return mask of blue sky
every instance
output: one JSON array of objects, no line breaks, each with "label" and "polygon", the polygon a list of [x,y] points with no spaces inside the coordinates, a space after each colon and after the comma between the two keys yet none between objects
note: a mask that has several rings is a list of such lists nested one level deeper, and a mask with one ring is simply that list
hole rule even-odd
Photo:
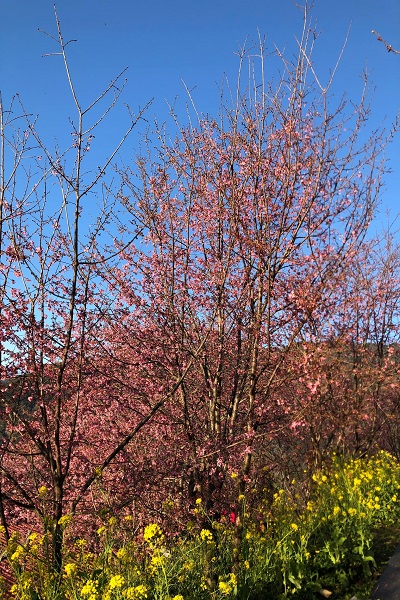
[{"label": "blue sky", "polygon": [[[273,49],[275,44],[291,55],[295,47],[295,35],[300,36],[302,25],[302,13],[290,0],[241,1],[237,0],[141,0],[58,0],[57,8],[65,40],[76,39],[76,43],[69,45],[71,67],[78,94],[84,104],[95,97],[119,71],[128,66],[128,81],[121,104],[110,118],[108,136],[111,141],[127,122],[125,101],[135,110],[154,97],[154,102],[146,114],[150,126],[155,115],[161,123],[168,117],[168,103],[176,102],[177,110],[184,120],[187,97],[182,81],[191,89],[198,111],[216,115],[219,103],[219,89],[225,74],[234,86],[238,65],[237,52],[246,40],[249,46],[257,39],[257,29],[266,38],[267,48]],[[326,82],[339,54],[348,29],[351,23],[350,37],[337,74],[333,91],[339,98],[344,91],[357,103],[362,89],[361,73],[367,68],[374,91],[370,129],[376,128],[384,120],[389,127],[400,109],[400,57],[386,51],[371,33],[372,28],[377,31],[394,46],[400,48],[400,2],[395,0],[316,0],[311,14],[319,33],[314,55],[315,65],[322,82]],[[39,115],[38,129],[50,144],[56,139],[61,140],[70,129],[67,116],[73,116],[73,107],[59,56],[43,58],[43,54],[57,51],[56,43],[37,29],[56,34],[52,0],[2,0],[0,31],[0,87],[4,103],[8,103],[15,92],[19,93],[28,112]],[[382,208],[389,208],[393,217],[400,209],[399,199],[400,171],[399,165],[400,143],[398,135],[387,151],[393,173],[386,178],[386,190],[382,196]],[[266,79],[277,78],[276,63],[272,59],[266,70]],[[123,159],[134,155],[134,136],[123,149]]]}]

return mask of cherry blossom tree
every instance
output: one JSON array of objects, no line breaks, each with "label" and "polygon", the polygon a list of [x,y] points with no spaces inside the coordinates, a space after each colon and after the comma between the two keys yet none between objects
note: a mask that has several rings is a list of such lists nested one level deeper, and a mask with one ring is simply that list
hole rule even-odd
[{"label": "cherry blossom tree", "polygon": [[[179,390],[163,410],[170,428],[168,443],[172,445],[175,469],[178,448],[181,456],[175,476],[190,503],[200,494],[207,509],[220,511],[235,503],[237,550],[241,541],[240,499],[252,488],[266,462],[266,449],[301,419],[302,406],[297,416],[286,387],[291,383],[292,350],[318,322],[327,330],[338,309],[336,300],[359,256],[359,250],[377,205],[381,183],[380,153],[383,141],[378,135],[367,139],[361,135],[368,113],[364,92],[357,108],[343,102],[334,108],[329,96],[330,84],[322,88],[311,62],[313,37],[306,24],[294,63],[281,56],[286,71],[274,89],[262,79],[246,92],[239,88],[233,107],[222,106],[220,120],[199,116],[196,125],[182,126],[171,143],[164,130],[158,130],[160,158],[152,160],[150,148],[139,157],[135,166],[122,171],[121,203],[129,215],[129,223],[120,226],[128,238],[141,226],[146,236],[142,249],[120,245],[121,267],[108,274],[111,289],[119,289],[121,302],[128,309],[118,322],[109,323],[108,339],[120,339],[120,345],[105,348],[105,360],[121,360],[125,374],[136,370],[140,352],[162,372],[160,386],[182,380]],[[138,314],[147,334],[151,322],[151,342],[136,337]],[[163,443],[164,429],[153,426],[154,451]],[[138,379],[134,389],[137,395],[151,383]],[[192,360],[192,366],[183,381],[182,369]],[[135,377],[126,378],[128,396]],[[313,403],[314,389],[307,391],[307,402]],[[154,387],[157,373],[153,372],[150,379]]]},{"label": "cherry blossom tree", "polygon": [[[398,455],[398,420],[396,416],[398,391],[399,295],[399,251],[394,234],[389,231],[379,240],[368,241],[358,253],[358,262],[354,264],[346,285],[336,290],[341,293],[337,311],[330,321],[330,330],[326,332],[320,327],[300,345],[294,359],[299,367],[298,383],[292,390],[294,404],[302,414],[296,428],[307,441],[303,452],[311,451],[314,465],[320,466],[324,456],[333,451],[363,454],[376,447],[384,448]],[[308,387],[310,402],[306,402]]]},{"label": "cherry blossom tree", "polygon": [[[120,148],[142,115],[141,109],[136,117],[129,111],[127,128],[120,141],[96,170],[87,170],[85,166],[98,127],[115,105],[124,86],[122,71],[95,100],[85,107],[81,105],[73,83],[63,37],[56,12],[57,36],[47,35],[59,46],[56,54],[62,59],[75,109],[75,118],[70,120],[72,143],[64,150],[50,151],[39,135],[36,121],[26,111],[17,95],[8,109],[0,105],[1,145],[1,228],[0,232],[2,281],[1,292],[1,361],[2,399],[0,414],[2,426],[1,447],[1,521],[9,537],[9,523],[16,519],[33,523],[29,513],[37,514],[52,537],[55,567],[61,565],[62,518],[67,511],[66,498],[72,487],[68,479],[72,467],[80,473],[84,463],[77,464],[76,454],[81,455],[79,422],[85,405],[83,394],[90,375],[87,365],[87,354],[93,347],[93,334],[101,315],[110,308],[96,274],[98,264],[109,259],[102,251],[105,226],[112,212],[106,174]],[[89,211],[94,216],[89,226],[86,215]],[[96,202],[99,206],[97,216],[94,207]]]}]

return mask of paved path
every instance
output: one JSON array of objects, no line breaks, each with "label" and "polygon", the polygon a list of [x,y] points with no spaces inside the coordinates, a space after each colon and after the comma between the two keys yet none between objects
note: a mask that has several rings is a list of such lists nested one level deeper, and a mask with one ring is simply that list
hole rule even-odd
[{"label": "paved path", "polygon": [[383,573],[379,579],[372,593],[371,598],[373,600],[400,600],[400,545],[398,545],[394,553],[388,563]]}]

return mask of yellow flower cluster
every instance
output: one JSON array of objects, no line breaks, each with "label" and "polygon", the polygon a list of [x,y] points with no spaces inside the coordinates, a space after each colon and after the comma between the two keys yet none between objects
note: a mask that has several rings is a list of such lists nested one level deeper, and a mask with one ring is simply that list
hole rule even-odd
[{"label": "yellow flower cluster", "polygon": [[14,562],[18,562],[20,558],[24,557],[25,553],[26,553],[25,549],[22,545],[18,545],[16,549],[11,556],[11,561]]},{"label": "yellow flower cluster", "polygon": [[183,569],[189,571],[190,571],[194,570],[195,566],[195,562],[192,560],[188,560],[190,561],[186,561],[183,565]]},{"label": "yellow flower cluster", "polygon": [[117,557],[121,560],[125,559],[127,557],[128,553],[126,548],[124,547],[122,547],[118,549],[117,553]]},{"label": "yellow flower cluster", "polygon": [[71,577],[72,577],[76,574],[77,570],[77,565],[74,563],[69,563],[64,566],[64,570],[66,574],[66,576]]},{"label": "yellow flower cluster", "polygon": [[150,524],[145,528],[143,536],[144,540],[147,542],[154,539],[154,538],[159,539],[159,540],[163,538],[163,533],[159,525],[154,523]]},{"label": "yellow flower cluster", "polygon": [[213,536],[210,530],[206,529],[202,529],[200,533],[200,537],[202,541],[211,542],[213,542]]},{"label": "yellow flower cluster", "polygon": [[97,598],[97,583],[91,579],[88,579],[84,585],[81,590],[81,596],[84,597],[88,596],[88,600],[96,600]]},{"label": "yellow flower cluster", "polygon": [[165,563],[165,555],[164,553],[159,551],[155,551],[151,559],[151,564],[152,566],[157,568],[162,567]]},{"label": "yellow flower cluster", "polygon": [[122,588],[125,583],[125,578],[121,575],[114,575],[110,580],[108,585],[110,590],[117,588]]},{"label": "yellow flower cluster", "polygon": [[71,514],[68,514],[63,516],[58,520],[58,524],[62,527],[66,527],[71,523],[73,518]]},{"label": "yellow flower cluster", "polygon": [[219,581],[219,590],[224,596],[228,596],[229,595],[234,591],[236,586],[237,586],[237,579],[235,574],[230,572],[229,576],[229,580],[227,581]]},{"label": "yellow flower cluster", "polygon": [[125,590],[124,589],[123,596],[128,600],[142,600],[147,598],[147,589],[145,585],[139,585],[134,587],[130,587]]}]

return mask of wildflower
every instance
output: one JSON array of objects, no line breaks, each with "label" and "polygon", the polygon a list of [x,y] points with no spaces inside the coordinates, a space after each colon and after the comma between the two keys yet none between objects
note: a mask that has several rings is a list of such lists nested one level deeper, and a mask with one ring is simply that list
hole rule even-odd
[{"label": "wildflower", "polygon": [[184,600],[183,596],[181,595],[176,595],[171,599],[174,600]]},{"label": "wildflower", "polygon": [[132,515],[126,515],[124,518],[125,521],[128,522],[132,522],[133,520],[133,519]]},{"label": "wildflower", "polygon": [[134,600],[138,599],[139,600],[147,598],[147,590],[146,586],[142,585],[139,585],[135,587],[130,587],[122,593],[129,600]]},{"label": "wildflower", "polygon": [[232,472],[230,476],[231,476],[232,479],[236,479],[238,476],[238,475],[236,472]]},{"label": "wildflower", "polygon": [[248,560],[245,560],[244,563],[245,569],[248,570],[250,569],[250,564]]},{"label": "wildflower", "polygon": [[77,567],[76,564],[72,563],[69,563],[64,566],[64,570],[66,574],[68,577],[72,577],[76,572],[77,571]]},{"label": "wildflower", "polygon": [[235,574],[234,573],[230,573],[229,575],[230,579],[230,583],[234,586],[238,585],[237,584],[237,578]]},{"label": "wildflower", "polygon": [[154,553],[151,560],[151,564],[155,567],[162,567],[165,562],[165,560],[164,556],[159,553]]},{"label": "wildflower", "polygon": [[202,541],[206,541],[211,542],[213,541],[213,537],[211,532],[207,529],[202,529],[200,533],[200,537]]},{"label": "wildflower", "polygon": [[238,497],[238,501],[241,502],[239,501],[243,501],[245,500],[245,496],[244,494],[240,494]]},{"label": "wildflower", "polygon": [[159,525],[154,523],[150,524],[145,528],[143,537],[145,541],[149,542],[152,538],[163,538],[163,534],[161,529]]},{"label": "wildflower", "polygon": [[111,518],[110,516],[109,523],[112,527],[113,526],[117,524],[117,521],[116,517],[112,516]]},{"label": "wildflower", "polygon": [[45,497],[48,493],[48,488],[45,486],[41,486],[38,490],[39,496],[41,497]]},{"label": "wildflower", "polygon": [[222,581],[220,581],[219,584],[219,588],[220,592],[224,595],[228,595],[231,593],[232,589],[229,583]]},{"label": "wildflower", "polygon": [[69,525],[71,523],[72,519],[72,515],[68,514],[63,516],[58,520],[58,524],[63,527],[65,527]]},{"label": "wildflower", "polygon": [[125,547],[121,547],[117,552],[117,557],[120,559],[124,559],[127,555],[127,551]]},{"label": "wildflower", "polygon": [[296,523],[292,523],[291,526],[291,528],[295,531],[299,530],[298,529],[298,525]]},{"label": "wildflower", "polygon": [[102,526],[97,530],[97,534],[100,535],[104,532],[106,528],[104,527],[106,526]]},{"label": "wildflower", "polygon": [[116,575],[112,577],[109,582],[109,588],[111,589],[120,588],[124,585],[125,581],[125,578],[121,575]]},{"label": "wildflower", "polygon": [[89,596],[95,598],[97,593],[97,589],[96,582],[91,579],[89,579],[85,584],[81,590],[81,596]]},{"label": "wildflower", "polygon": [[11,561],[13,562],[17,562],[20,558],[24,556],[25,552],[25,550],[23,546],[19,545],[15,551],[11,556]]},{"label": "wildflower", "polygon": [[202,499],[201,498],[197,498],[196,501],[196,505],[200,505],[202,503]]}]

